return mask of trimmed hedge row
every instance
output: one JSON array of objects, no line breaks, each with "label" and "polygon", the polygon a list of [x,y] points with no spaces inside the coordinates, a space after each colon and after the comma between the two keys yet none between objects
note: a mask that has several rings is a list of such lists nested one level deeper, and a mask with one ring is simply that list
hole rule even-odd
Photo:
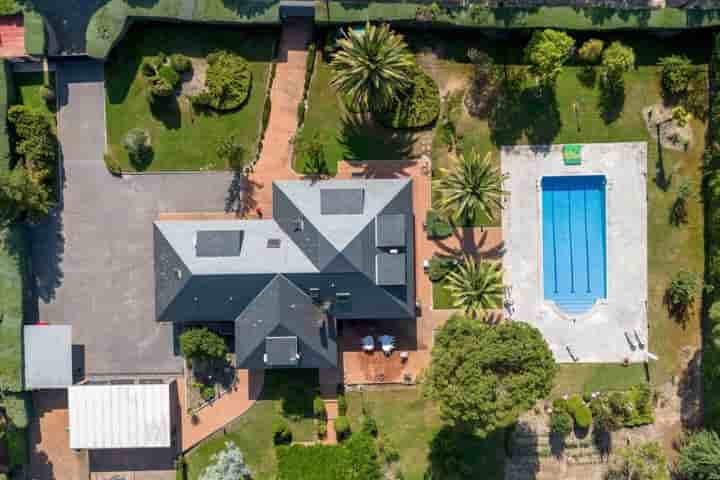
[{"label": "trimmed hedge row", "polygon": [[720,25],[720,10],[664,8],[660,9],[617,9],[602,7],[577,8],[568,6],[521,8],[506,7],[502,8],[486,8],[479,5],[470,5],[466,7],[441,8],[439,15],[435,15],[432,21],[422,22],[417,19],[425,16],[428,3],[412,2],[407,3],[391,2],[361,2],[334,1],[326,3],[318,1],[316,19],[317,24],[330,25],[370,21],[408,22],[449,27],[516,28],[545,28],[554,27],[573,30],[599,30],[652,28],[659,29],[683,29],[715,26]]},{"label": "trimmed hedge row", "polygon": [[720,430],[720,342],[714,342],[712,336],[714,323],[720,324],[720,320],[712,314],[720,300],[720,95],[717,90],[720,85],[720,34],[716,34],[714,38],[713,52],[711,62],[711,87],[712,95],[709,122],[709,141],[705,159],[705,180],[703,184],[703,197],[705,209],[705,234],[706,256],[705,275],[706,293],[705,300],[711,314],[703,321],[704,333],[703,365],[704,385],[704,412],[707,425]]},{"label": "trimmed hedge row", "polygon": [[2,60],[0,67],[0,171],[9,170],[12,161],[11,154],[11,149],[7,117],[9,106],[14,104],[15,92],[11,67],[7,60]]}]

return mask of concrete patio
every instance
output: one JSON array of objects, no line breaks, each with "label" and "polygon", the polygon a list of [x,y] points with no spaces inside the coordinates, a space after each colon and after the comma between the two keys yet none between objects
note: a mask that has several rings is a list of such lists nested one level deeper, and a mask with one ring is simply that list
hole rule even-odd
[{"label": "concrete patio", "polygon": [[[643,349],[633,335],[636,330],[646,345],[648,336],[647,307],[647,210],[646,184],[647,145],[643,142],[636,143],[584,144],[582,152],[582,165],[566,166],[563,161],[562,145],[506,147],[502,151],[502,173],[509,175],[504,186],[510,193],[503,211],[503,226],[507,252],[504,259],[506,282],[512,289],[513,319],[528,322],[542,331],[558,362],[644,362],[647,358],[647,344]],[[569,315],[563,312],[551,301],[545,300],[543,286],[542,209],[540,181],[543,176],[604,175],[607,181],[606,194],[607,298],[598,300],[590,310],[580,315]],[[634,342],[634,347],[625,337],[626,331]],[[568,348],[572,350],[577,360],[571,358]]]}]

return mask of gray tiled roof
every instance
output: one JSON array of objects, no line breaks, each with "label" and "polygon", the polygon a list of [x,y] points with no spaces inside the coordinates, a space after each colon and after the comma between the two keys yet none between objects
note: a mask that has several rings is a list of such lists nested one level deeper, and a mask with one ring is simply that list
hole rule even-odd
[{"label": "gray tiled roof", "polygon": [[[317,310],[308,292],[317,291],[317,303],[328,303],[336,319],[389,319],[414,317],[414,248],[412,222],[412,185],[409,179],[396,180],[372,180],[286,181],[273,183],[273,219],[266,220],[155,221],[155,254],[156,310],[158,320],[180,322],[235,322],[238,363],[262,369],[266,336],[298,336],[302,359],[299,366],[329,362],[329,358],[318,352],[317,340],[320,335],[316,328],[293,333],[305,320],[304,313],[294,310],[279,314],[284,305],[306,303]],[[222,232],[234,232],[231,239],[242,238],[238,256],[198,256],[197,245],[198,233],[204,230],[223,237]],[[327,190],[362,191],[362,210],[343,208],[354,213],[323,214],[322,192]],[[397,256],[381,264],[382,271],[378,272],[376,256],[388,254],[390,244],[399,250]],[[252,319],[274,318],[263,325],[274,325],[275,330],[257,329]],[[352,299],[342,305],[335,305],[336,294],[349,293]],[[354,195],[353,205],[361,197]],[[378,238],[378,224],[383,229]]]}]

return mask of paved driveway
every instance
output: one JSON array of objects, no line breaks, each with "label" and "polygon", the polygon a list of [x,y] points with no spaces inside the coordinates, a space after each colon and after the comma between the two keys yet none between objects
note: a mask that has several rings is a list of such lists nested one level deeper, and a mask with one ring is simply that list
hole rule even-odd
[{"label": "paved driveway", "polygon": [[233,178],[230,173],[149,175],[115,178],[108,173],[102,159],[105,142],[103,67],[99,62],[68,60],[58,64],[58,80],[61,105],[59,115],[59,136],[63,154],[64,172],[61,207],[47,222],[33,229],[33,262],[38,300],[37,320],[60,324],[72,324],[75,350],[84,353],[84,368],[86,376],[111,375],[169,374],[181,372],[181,360],[173,353],[173,325],[156,323],[154,313],[152,222],[162,211],[222,211]]}]

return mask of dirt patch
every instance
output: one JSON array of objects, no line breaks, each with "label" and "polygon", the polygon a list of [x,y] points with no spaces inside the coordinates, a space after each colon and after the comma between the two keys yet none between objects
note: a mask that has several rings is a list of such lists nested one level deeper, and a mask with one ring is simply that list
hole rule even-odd
[{"label": "dirt patch", "polygon": [[182,76],[181,95],[189,97],[196,95],[205,88],[208,65],[207,61],[203,58],[191,58],[192,70],[183,74]]},{"label": "dirt patch", "polygon": [[433,50],[431,51],[424,51],[417,55],[417,62],[426,73],[437,83],[441,97],[451,92],[466,88],[469,80],[469,66],[462,64],[452,63],[442,60],[439,52]]},{"label": "dirt patch", "polygon": [[642,114],[649,133],[653,138],[660,139],[661,146],[668,149],[680,151],[686,151],[693,145],[693,132],[689,122],[683,126],[678,125],[672,118],[672,106],[667,106],[660,103],[643,108]]}]

